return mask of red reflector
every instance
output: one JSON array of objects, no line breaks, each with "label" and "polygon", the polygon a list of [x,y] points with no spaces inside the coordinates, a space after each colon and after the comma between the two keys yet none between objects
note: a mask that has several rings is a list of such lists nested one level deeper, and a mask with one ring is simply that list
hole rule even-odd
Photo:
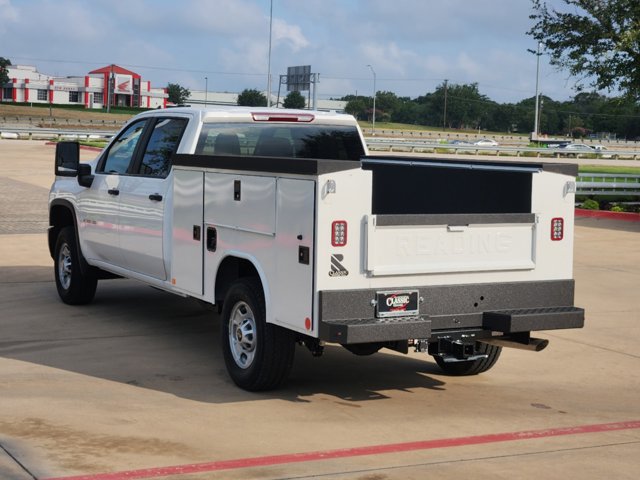
[{"label": "red reflector", "polygon": [[563,239],[564,233],[564,222],[563,218],[553,218],[551,221],[551,241],[559,241]]},{"label": "red reflector", "polygon": [[331,238],[332,246],[337,247],[345,246],[347,243],[347,222],[342,220],[332,222],[331,234]]},{"label": "red reflector", "polygon": [[315,118],[313,114],[295,114],[262,112],[256,112],[252,113],[253,121],[257,121],[290,122],[301,122],[305,123],[312,122]]}]

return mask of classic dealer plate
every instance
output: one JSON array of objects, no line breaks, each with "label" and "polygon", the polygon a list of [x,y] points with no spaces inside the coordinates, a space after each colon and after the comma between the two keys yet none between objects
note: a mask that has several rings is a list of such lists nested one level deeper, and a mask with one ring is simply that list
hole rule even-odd
[{"label": "classic dealer plate", "polygon": [[416,316],[419,311],[419,294],[417,290],[411,291],[391,291],[377,292],[376,295],[377,304],[376,315],[379,318],[403,316]]}]

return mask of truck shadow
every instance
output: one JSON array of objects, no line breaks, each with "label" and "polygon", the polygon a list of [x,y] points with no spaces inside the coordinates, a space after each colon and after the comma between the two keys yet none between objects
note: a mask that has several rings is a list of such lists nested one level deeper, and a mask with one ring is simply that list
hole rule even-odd
[{"label": "truck shadow", "polygon": [[[218,314],[211,308],[205,308],[196,301],[161,292],[129,280],[109,280],[100,282],[95,300],[90,305],[73,307],[62,304],[58,299],[50,267],[29,267],[11,282],[4,282],[0,300],[5,310],[12,313],[3,323],[3,334],[0,338],[0,357],[23,361],[157,391],[200,402],[221,403],[277,399],[304,403],[315,395],[328,395],[348,403],[386,399],[395,391],[408,392],[418,389],[443,390],[445,383],[431,376],[440,372],[427,356],[404,355],[383,351],[368,357],[355,356],[337,345],[328,345],[322,358],[315,358],[302,346],[297,347],[294,365],[288,383],[279,390],[265,393],[249,393],[236,387],[227,375],[220,347],[220,323]],[[10,272],[0,267],[0,279]]]}]

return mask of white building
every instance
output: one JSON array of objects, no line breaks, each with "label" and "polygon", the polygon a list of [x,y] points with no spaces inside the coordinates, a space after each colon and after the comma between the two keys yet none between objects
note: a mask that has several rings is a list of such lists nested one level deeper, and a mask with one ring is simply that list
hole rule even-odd
[{"label": "white building", "polygon": [[[14,65],[8,67],[9,83],[2,86],[2,101],[13,103],[36,103],[78,105],[83,105],[87,108],[104,108],[108,103],[112,106],[119,106],[149,108],[166,107],[167,101],[166,88],[151,88],[150,81],[143,81],[140,75],[116,65],[111,65],[89,72],[86,76],[72,77],[55,77],[39,73],[34,66]],[[111,90],[107,87],[111,77]]]}]

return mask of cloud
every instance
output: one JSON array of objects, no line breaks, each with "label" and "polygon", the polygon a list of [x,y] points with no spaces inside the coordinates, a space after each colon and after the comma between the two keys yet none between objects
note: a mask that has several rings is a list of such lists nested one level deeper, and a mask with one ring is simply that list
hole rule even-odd
[{"label": "cloud", "polygon": [[274,18],[273,23],[273,43],[287,45],[294,53],[309,46],[309,42],[302,33],[300,26],[287,24],[284,20]]}]

